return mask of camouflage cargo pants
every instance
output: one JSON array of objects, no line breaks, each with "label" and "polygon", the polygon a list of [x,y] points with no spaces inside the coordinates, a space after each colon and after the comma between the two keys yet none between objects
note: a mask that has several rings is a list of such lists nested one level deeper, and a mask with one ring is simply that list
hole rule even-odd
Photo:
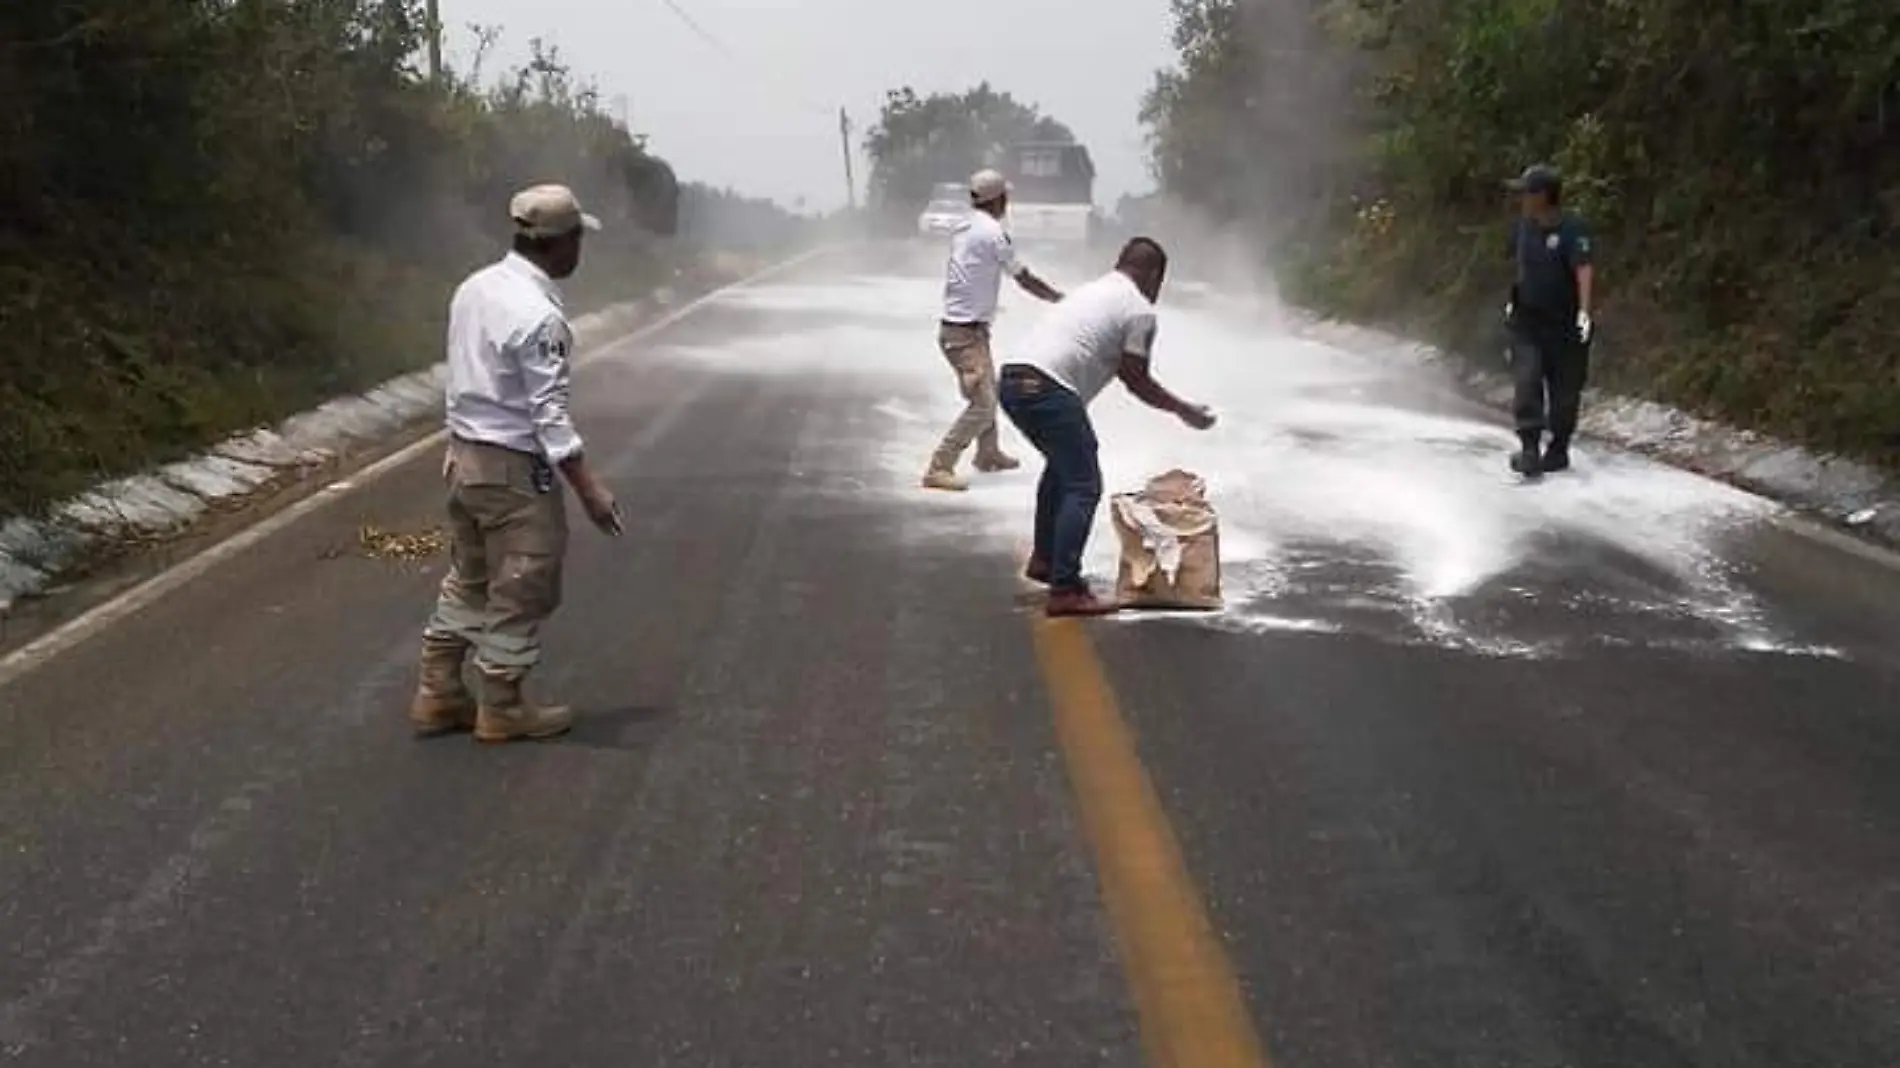
[{"label": "camouflage cargo pants", "polygon": [[427,638],[472,647],[478,670],[505,678],[521,678],[541,660],[540,627],[561,602],[563,565],[568,535],[564,491],[557,475],[535,456],[497,447],[452,439],[444,466],[451,545],[451,566],[441,585],[437,605],[425,631]]},{"label": "camouflage cargo pants", "polygon": [[992,458],[999,453],[996,374],[990,347],[990,332],[987,324],[945,324],[940,325],[939,348],[955,372],[966,407],[944,437],[933,456],[932,469],[952,472],[963,452],[975,441],[979,459]]}]

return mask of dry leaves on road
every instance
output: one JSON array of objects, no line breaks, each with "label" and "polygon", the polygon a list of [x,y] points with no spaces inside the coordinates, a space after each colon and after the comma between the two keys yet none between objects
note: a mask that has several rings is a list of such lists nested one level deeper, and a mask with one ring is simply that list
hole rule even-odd
[{"label": "dry leaves on road", "polygon": [[361,555],[371,559],[405,562],[420,562],[441,554],[447,548],[447,535],[441,528],[431,527],[416,531],[391,531],[366,523],[358,531],[358,549]]}]

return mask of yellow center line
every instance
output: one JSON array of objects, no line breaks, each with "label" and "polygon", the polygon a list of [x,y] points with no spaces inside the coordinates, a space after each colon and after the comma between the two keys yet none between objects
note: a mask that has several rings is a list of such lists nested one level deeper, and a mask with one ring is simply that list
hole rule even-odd
[{"label": "yellow center line", "polygon": [[1105,672],[1085,629],[1075,620],[1038,620],[1033,624],[1035,647],[1053,706],[1056,728],[1138,1013],[1144,1044],[1154,1068],[1271,1068],[1232,967],[1206,913],[1159,798],[1140,761],[1133,734],[1121,714]]}]

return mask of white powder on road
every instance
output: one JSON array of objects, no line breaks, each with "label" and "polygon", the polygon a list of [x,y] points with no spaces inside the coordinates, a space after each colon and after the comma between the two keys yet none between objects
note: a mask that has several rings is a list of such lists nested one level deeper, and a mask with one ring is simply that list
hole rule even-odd
[{"label": "white powder on road", "polygon": [[[1549,639],[1483,632],[1462,620],[1460,605],[1518,587],[1543,590],[1548,601],[1568,583],[1588,582],[1592,560],[1640,575],[1664,615],[1694,621],[1738,648],[1781,648],[1747,594],[1724,574],[1720,539],[1773,512],[1774,505],[1725,485],[1642,459],[1581,446],[1576,470],[1527,487],[1506,474],[1511,432],[1418,380],[1419,370],[1295,338],[1217,306],[1170,308],[1164,294],[1156,376],[1185,396],[1212,404],[1222,417],[1214,431],[1197,433],[1111,387],[1093,407],[1108,492],[1138,487],[1150,475],[1179,466],[1203,475],[1220,514],[1229,611],[1201,622],[1235,630],[1343,630],[1383,611],[1407,638],[1498,655],[1528,655],[1550,649]],[[793,374],[844,369],[876,395],[835,453],[843,467],[875,464],[914,513],[916,536],[989,551],[1018,549],[1027,540],[1037,457],[1010,428],[1006,445],[1026,460],[1023,472],[979,478],[967,495],[932,494],[915,488],[926,457],[961,405],[949,370],[933,347],[938,288],[932,279],[860,275],[831,284],[765,285],[728,294],[721,302],[759,314],[762,329],[735,339],[668,346],[663,354],[745,374]],[[1040,308],[1020,294],[1007,293],[995,334],[999,364]],[[1104,507],[1090,549],[1089,566],[1100,582],[1112,581],[1117,550]]]}]

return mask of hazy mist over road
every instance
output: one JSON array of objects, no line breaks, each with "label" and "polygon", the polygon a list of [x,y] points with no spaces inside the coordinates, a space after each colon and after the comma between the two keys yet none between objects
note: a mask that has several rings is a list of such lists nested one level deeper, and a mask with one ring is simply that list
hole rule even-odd
[{"label": "hazy mist over road", "polygon": [[[1095,201],[1111,206],[1121,194],[1150,188],[1136,111],[1155,70],[1172,61],[1166,0],[972,0],[952,6],[865,0],[678,0],[679,8],[726,49],[703,40],[662,0],[442,0],[449,61],[464,66],[474,49],[469,23],[501,27],[504,35],[486,68],[490,76],[526,56],[531,38],[540,37],[557,47],[579,75],[597,80],[604,102],[625,95],[631,126],[687,178],[817,209],[839,206],[845,198],[835,113],[843,105],[861,128],[873,121],[885,90],[908,84],[921,92],[962,90],[985,79],[1067,123],[1090,148],[1099,170]],[[859,159],[860,190],[868,166]]]}]

